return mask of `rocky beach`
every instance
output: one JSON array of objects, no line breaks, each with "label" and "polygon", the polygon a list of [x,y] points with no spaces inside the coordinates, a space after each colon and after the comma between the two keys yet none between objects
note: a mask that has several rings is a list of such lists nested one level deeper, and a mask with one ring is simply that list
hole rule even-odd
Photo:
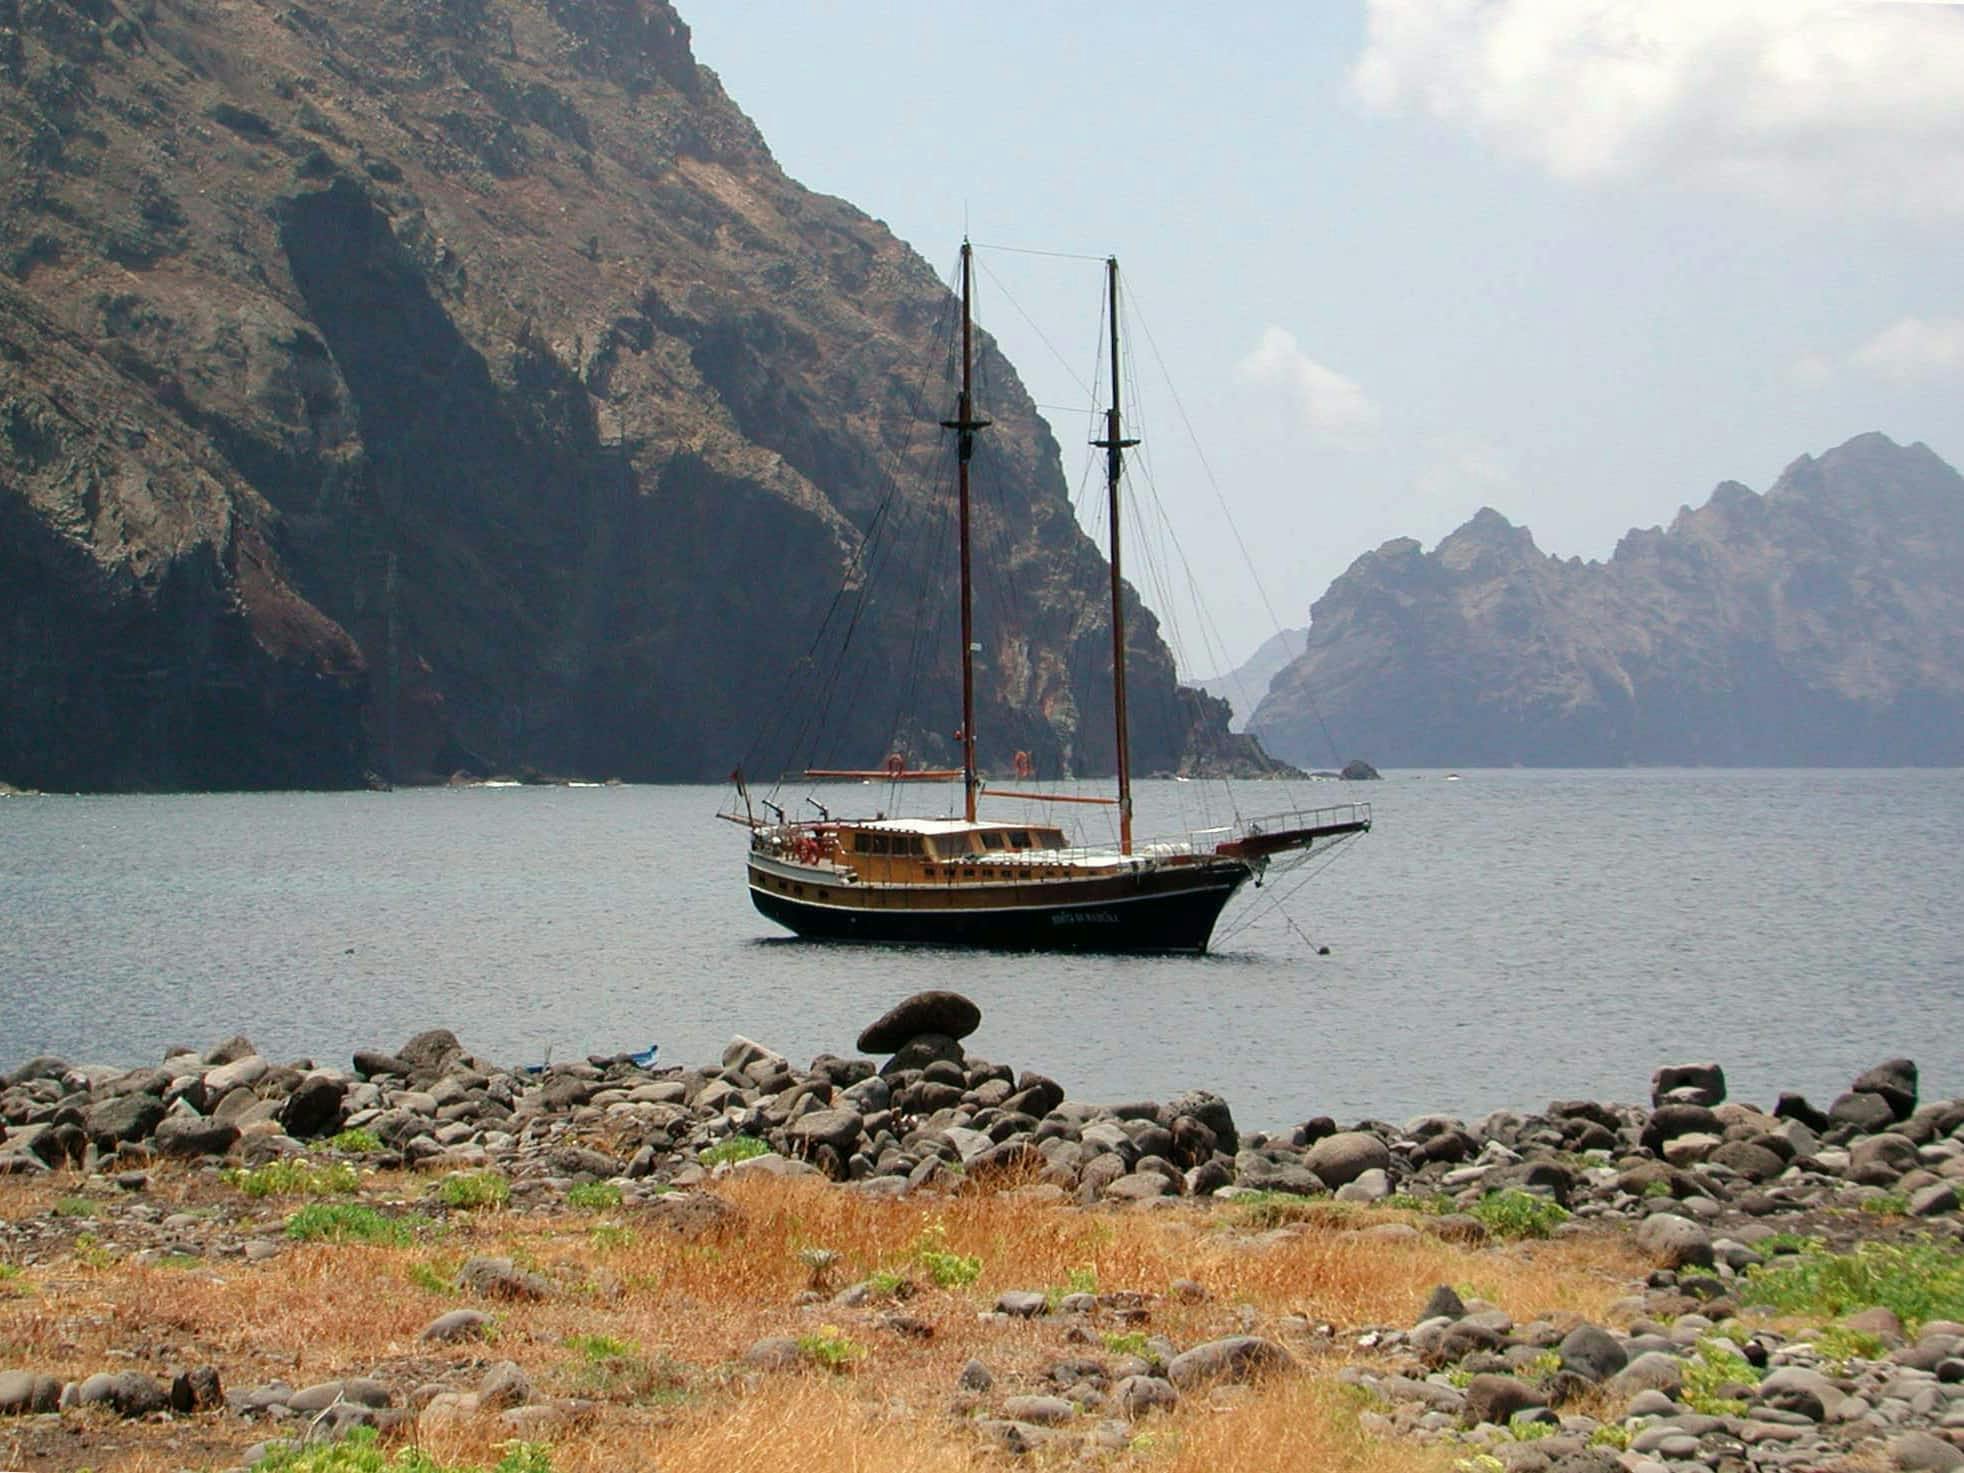
[{"label": "rocky beach", "polygon": [[1661,1066],[1646,1104],[1556,1100],[1539,1111],[1244,1129],[1221,1094],[1091,1105],[1048,1076],[967,1054],[981,1011],[953,992],[911,996],[834,1054],[800,1065],[741,1035],[713,1063],[687,1067],[620,1055],[523,1068],[492,1063],[442,1029],[334,1065],[264,1058],[244,1036],[134,1069],[35,1057],[5,1073],[0,1115],[0,1467],[25,1468],[509,1468],[865,1466],[954,1470],[1012,1461],[1128,1468],[1457,1468],[1514,1473],[1964,1468],[1964,1100],[1923,1100],[1914,1062],[1881,1062],[1831,1101],[1734,1102],[1717,1062]]}]

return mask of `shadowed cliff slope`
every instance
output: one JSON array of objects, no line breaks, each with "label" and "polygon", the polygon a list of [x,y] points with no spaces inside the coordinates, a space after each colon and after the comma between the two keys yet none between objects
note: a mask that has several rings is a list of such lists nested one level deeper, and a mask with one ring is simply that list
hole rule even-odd
[{"label": "shadowed cliff slope", "polygon": [[1682,509],[1668,530],[1631,531],[1606,564],[1544,556],[1526,531],[1486,508],[1428,553],[1400,538],[1358,559],[1315,604],[1306,652],[1276,678],[1250,726],[1279,756],[1300,758],[1316,748],[1318,707],[1345,744],[1382,766],[1695,764],[1746,765],[1959,764],[1964,755],[1964,479],[1921,443],[1903,447],[1877,433],[1792,464],[1764,497],[1728,481],[1698,510]]},{"label": "shadowed cliff slope", "polygon": [[[877,698],[834,701],[824,751],[798,725],[769,722],[871,525],[941,529],[933,421],[949,410],[924,376],[951,305],[933,270],[873,219],[784,178],[755,130],[690,54],[686,27],[662,0],[0,0],[0,149],[21,163],[0,182],[0,777],[48,788],[320,786],[498,770],[647,779],[718,779],[737,762],[878,761],[897,743],[920,761],[946,759],[959,718],[953,615],[923,617],[921,582],[875,581],[854,626],[855,657],[890,674]],[[1110,770],[1108,624],[1098,605],[1102,560],[1073,522],[1055,444],[1011,370],[984,341],[989,400],[979,535],[995,578],[980,603],[982,757],[1000,769],[1021,748],[1047,773]],[[1219,748],[1219,712],[1181,697],[1152,617],[1132,617],[1134,749],[1143,771]]]}]

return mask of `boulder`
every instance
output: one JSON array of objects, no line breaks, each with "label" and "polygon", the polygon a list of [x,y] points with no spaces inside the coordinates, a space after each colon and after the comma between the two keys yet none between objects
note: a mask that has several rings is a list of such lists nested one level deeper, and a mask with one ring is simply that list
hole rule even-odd
[{"label": "boulder", "polygon": [[1561,1369],[1582,1376],[1592,1383],[1601,1383],[1624,1369],[1628,1362],[1627,1352],[1614,1336],[1599,1327],[1585,1323],[1578,1326],[1562,1339],[1558,1348]]},{"label": "boulder", "polygon": [[242,1034],[236,1034],[203,1055],[203,1063],[207,1066],[219,1066],[231,1064],[239,1060],[257,1055],[259,1051],[248,1037]]},{"label": "boulder", "polygon": [[1173,1358],[1167,1366],[1167,1379],[1176,1389],[1185,1390],[1217,1380],[1247,1381],[1267,1373],[1295,1368],[1294,1358],[1279,1344],[1254,1336],[1234,1336],[1201,1344]]},{"label": "boulder", "polygon": [[1863,1133],[1885,1130],[1898,1119],[1893,1108],[1885,1097],[1878,1093],[1866,1091],[1851,1091],[1838,1097],[1829,1108],[1828,1117],[1830,1124],[1848,1125]]},{"label": "boulder", "polygon": [[1918,1095],[1918,1068],[1912,1060],[1899,1058],[1891,1060],[1865,1072],[1852,1082],[1850,1091],[1871,1093],[1881,1096],[1889,1105],[1897,1121],[1907,1120],[1916,1110]]},{"label": "boulder", "polygon": [[1137,1374],[1121,1379],[1113,1390],[1113,1399],[1122,1414],[1128,1418],[1135,1419],[1154,1411],[1172,1411],[1178,1404],[1178,1394],[1170,1381],[1152,1375]]},{"label": "boulder", "polygon": [[118,1144],[148,1138],[165,1117],[166,1107],[159,1097],[147,1094],[130,1094],[113,1098],[92,1106],[88,1111],[83,1126],[89,1138],[102,1151],[113,1151]]},{"label": "boulder", "polygon": [[1388,1170],[1393,1162],[1389,1149],[1377,1136],[1364,1132],[1338,1132],[1317,1141],[1305,1152],[1304,1165],[1331,1188],[1341,1187],[1370,1170]]},{"label": "boulder", "polygon": [[1667,1212],[1656,1212],[1646,1217],[1637,1227],[1635,1236],[1639,1247],[1664,1267],[1674,1269],[1689,1266],[1710,1268],[1715,1261],[1711,1235],[1705,1228],[1690,1219]]},{"label": "boulder", "polygon": [[343,1102],[347,1091],[347,1081],[332,1075],[316,1072],[303,1077],[280,1107],[278,1118],[285,1132],[296,1139],[305,1139],[332,1134],[340,1128]]},{"label": "boulder", "polygon": [[865,1028],[855,1042],[859,1051],[868,1054],[893,1054],[915,1037],[931,1034],[957,1040],[970,1036],[981,1024],[981,1011],[974,1002],[952,991],[928,990],[914,994],[900,1003]]},{"label": "boulder", "polygon": [[1506,1426],[1519,1411],[1546,1406],[1546,1399],[1529,1384],[1512,1376],[1493,1374],[1480,1374],[1472,1377],[1463,1390],[1466,1421],[1470,1424],[1488,1423]]},{"label": "boulder", "polygon": [[856,1111],[848,1109],[820,1109],[802,1116],[792,1122],[786,1131],[793,1143],[807,1151],[819,1145],[829,1145],[843,1157],[849,1156],[857,1147],[864,1127],[864,1118]]},{"label": "boulder", "polygon": [[1169,1118],[1190,1117],[1211,1131],[1215,1139],[1215,1148],[1232,1156],[1239,1150],[1239,1136],[1228,1103],[1212,1091],[1194,1090],[1182,1094],[1170,1101],[1167,1107]]},{"label": "boulder", "polygon": [[543,1300],[551,1293],[550,1284],[540,1276],[518,1268],[511,1258],[480,1256],[468,1260],[459,1271],[457,1281],[460,1287],[488,1298],[502,1300]]},{"label": "boulder", "polygon": [[1723,1137],[1724,1125],[1709,1107],[1684,1104],[1666,1104],[1655,1109],[1643,1129],[1640,1139],[1643,1146],[1654,1153],[1662,1154],[1664,1143],[1678,1136],[1695,1133]]},{"label": "boulder", "polygon": [[[1663,1066],[1654,1071],[1651,1088],[1652,1107],[1661,1106],[1669,1101],[1714,1107],[1723,1102],[1726,1095],[1726,1083],[1722,1067],[1714,1061]],[[1689,1096],[1678,1092],[1690,1090]]]},{"label": "boulder", "polygon": [[77,1389],[77,1402],[84,1406],[107,1406],[125,1418],[140,1418],[166,1409],[169,1404],[169,1392],[160,1382],[142,1372],[125,1371],[112,1374],[99,1373],[86,1378]]},{"label": "boulder", "polygon": [[54,1411],[57,1407],[61,1392],[61,1382],[49,1375],[13,1370],[0,1373],[0,1416],[21,1415]]},{"label": "boulder", "polygon": [[191,1159],[204,1156],[223,1156],[240,1139],[240,1128],[230,1121],[210,1119],[193,1115],[176,1115],[163,1120],[156,1128],[154,1145],[161,1156],[177,1159]]},{"label": "boulder", "polygon": [[418,1336],[421,1340],[440,1343],[445,1343],[469,1339],[482,1339],[487,1335],[493,1322],[490,1316],[474,1309],[457,1309],[441,1315],[424,1327]]},{"label": "boulder", "polygon": [[438,1028],[419,1032],[401,1047],[393,1057],[409,1067],[410,1075],[421,1078],[433,1078],[445,1073],[463,1057],[464,1049],[451,1030]]}]

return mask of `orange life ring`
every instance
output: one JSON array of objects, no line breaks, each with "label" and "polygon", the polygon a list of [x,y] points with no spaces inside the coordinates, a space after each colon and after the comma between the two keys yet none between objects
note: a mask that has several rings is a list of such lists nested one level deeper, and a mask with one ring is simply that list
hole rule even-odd
[{"label": "orange life ring", "polygon": [[808,864],[816,862],[819,854],[819,847],[815,839],[808,835],[800,837],[797,843],[796,850],[798,859]]},{"label": "orange life ring", "polygon": [[1013,763],[1016,775],[1020,778],[1027,779],[1033,776],[1035,771],[1035,764],[1029,753],[1024,750],[1019,750],[1014,755]]},{"label": "orange life ring", "polygon": [[897,752],[892,754],[886,759],[885,770],[890,777],[897,777],[904,773],[906,766],[906,761],[903,755]]}]

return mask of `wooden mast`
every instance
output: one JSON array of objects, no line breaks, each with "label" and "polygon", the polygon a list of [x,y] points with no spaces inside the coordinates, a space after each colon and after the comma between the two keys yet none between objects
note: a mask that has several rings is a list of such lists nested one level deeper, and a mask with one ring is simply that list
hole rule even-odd
[{"label": "wooden mast", "polygon": [[1118,264],[1114,255],[1107,260],[1110,321],[1111,404],[1107,412],[1107,438],[1092,443],[1107,450],[1107,478],[1110,545],[1111,620],[1113,645],[1113,687],[1119,821],[1121,854],[1132,853],[1132,805],[1125,664],[1125,636],[1121,558],[1120,488],[1124,449],[1139,443],[1136,439],[1124,439],[1121,434]]},{"label": "wooden mast", "polygon": [[957,432],[958,504],[960,572],[960,622],[962,685],[962,767],[965,819],[972,824],[976,819],[978,783],[975,755],[974,679],[973,658],[976,648],[973,635],[969,466],[974,449],[974,431],[988,427],[990,422],[972,417],[972,245],[965,239],[961,248],[962,350],[961,379],[956,418],[941,425]]}]

